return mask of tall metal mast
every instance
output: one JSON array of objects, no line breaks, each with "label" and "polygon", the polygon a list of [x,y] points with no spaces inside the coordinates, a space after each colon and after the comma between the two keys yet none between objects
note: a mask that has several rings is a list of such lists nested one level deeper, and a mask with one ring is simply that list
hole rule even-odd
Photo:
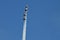
[{"label": "tall metal mast", "polygon": [[23,31],[22,40],[26,40],[26,30],[27,18],[28,6],[27,4],[25,7],[24,14],[23,22],[24,20]]}]

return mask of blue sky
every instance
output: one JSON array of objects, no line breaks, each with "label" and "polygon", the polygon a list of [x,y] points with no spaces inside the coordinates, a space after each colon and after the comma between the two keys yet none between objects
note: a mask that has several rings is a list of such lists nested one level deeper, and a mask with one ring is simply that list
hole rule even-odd
[{"label": "blue sky", "polygon": [[22,36],[23,22],[23,18],[24,8],[26,4],[27,2],[29,6],[28,16],[27,27],[27,40],[60,40],[60,0],[0,0],[0,40],[22,40]]}]

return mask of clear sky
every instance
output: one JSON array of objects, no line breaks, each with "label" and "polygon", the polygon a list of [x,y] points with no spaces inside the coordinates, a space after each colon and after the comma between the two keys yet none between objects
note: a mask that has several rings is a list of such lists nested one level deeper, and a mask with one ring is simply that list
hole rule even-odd
[{"label": "clear sky", "polygon": [[0,0],[0,40],[22,40],[22,36],[23,22],[23,18],[24,8],[26,4],[27,2],[29,6],[28,16],[27,27],[27,40],[60,40],[60,0]]}]

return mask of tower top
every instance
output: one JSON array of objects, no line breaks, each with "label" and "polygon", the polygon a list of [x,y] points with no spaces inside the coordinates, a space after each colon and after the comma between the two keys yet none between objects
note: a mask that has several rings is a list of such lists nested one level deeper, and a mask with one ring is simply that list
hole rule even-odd
[{"label": "tower top", "polygon": [[24,12],[24,16],[23,20],[25,21],[27,18],[28,6],[27,4],[26,4]]},{"label": "tower top", "polygon": [[25,10],[26,11],[28,11],[28,5],[26,3]]}]

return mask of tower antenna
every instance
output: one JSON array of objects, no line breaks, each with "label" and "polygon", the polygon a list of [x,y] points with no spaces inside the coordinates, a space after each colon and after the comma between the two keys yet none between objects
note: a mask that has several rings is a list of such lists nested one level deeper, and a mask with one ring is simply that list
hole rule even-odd
[{"label": "tower antenna", "polygon": [[24,24],[23,25],[23,29],[22,40],[26,40],[26,29],[27,25],[26,27],[27,23],[27,15],[28,9],[28,5],[26,5],[25,8],[23,18]]}]

